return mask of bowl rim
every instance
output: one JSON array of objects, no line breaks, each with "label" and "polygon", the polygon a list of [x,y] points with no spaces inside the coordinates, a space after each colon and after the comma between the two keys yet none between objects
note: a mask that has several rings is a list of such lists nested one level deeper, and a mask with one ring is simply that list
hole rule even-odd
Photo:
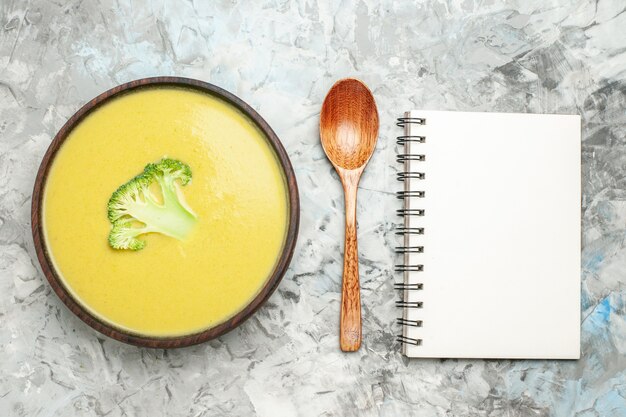
[{"label": "bowl rim", "polygon": [[[265,120],[250,106],[235,95],[215,85],[195,79],[173,76],[159,76],[139,79],[122,84],[103,92],[82,106],[62,127],[55,136],[48,148],[39,167],[34,186],[31,205],[31,229],[38,261],[47,280],[56,294],[69,309],[84,322],[97,331],[111,338],[136,346],[154,348],[172,348],[183,347],[202,343],[220,336],[234,329],[254,314],[274,292],[287,270],[294,253],[299,227],[299,195],[295,174],[287,153],[276,134]],[[276,155],[286,180],[289,204],[287,232],[281,254],[264,286],[246,306],[231,318],[217,325],[193,334],[168,337],[145,336],[129,332],[109,324],[91,313],[77,301],[65,287],[54,267],[45,242],[41,214],[45,185],[49,171],[56,154],[71,132],[85,117],[105,103],[122,94],[143,88],[165,86],[189,88],[209,94],[225,101],[242,112],[260,129]]]}]

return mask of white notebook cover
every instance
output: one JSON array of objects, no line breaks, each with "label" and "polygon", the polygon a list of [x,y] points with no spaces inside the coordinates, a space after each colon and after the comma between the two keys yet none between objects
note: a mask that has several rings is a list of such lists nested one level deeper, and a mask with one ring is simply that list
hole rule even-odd
[{"label": "white notebook cover", "polygon": [[404,273],[405,283],[423,283],[423,290],[404,292],[405,301],[422,302],[422,308],[404,308],[404,319],[421,321],[421,327],[403,326],[403,336],[420,341],[420,345],[403,344],[404,353],[410,357],[437,358],[511,358],[579,359],[580,353],[581,174],[581,124],[579,116],[430,111],[411,111],[404,116],[426,119],[424,125],[406,124],[405,135],[425,136],[425,143],[405,143],[404,153],[425,155],[425,161],[407,161],[404,170],[424,173],[426,178],[405,180],[405,190],[425,191],[424,198],[405,198],[405,208],[424,209],[424,216],[407,216],[405,226],[424,228],[424,235],[405,235],[405,246],[423,246],[425,252],[406,254],[404,260],[408,265],[423,265],[423,271]]}]

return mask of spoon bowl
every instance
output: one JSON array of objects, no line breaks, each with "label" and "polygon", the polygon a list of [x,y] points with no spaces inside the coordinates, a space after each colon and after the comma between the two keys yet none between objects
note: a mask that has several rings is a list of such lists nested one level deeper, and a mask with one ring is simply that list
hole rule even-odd
[{"label": "spoon bowl", "polygon": [[364,83],[351,77],[336,82],[325,97],[320,116],[320,135],[322,146],[328,158],[335,168],[341,180],[344,190],[346,215],[345,230],[344,263],[340,323],[340,346],[343,351],[355,351],[359,349],[362,337],[360,293],[356,223],[356,205],[358,184],[363,171],[375,149],[379,127],[378,113],[373,95]]},{"label": "spoon bowl", "polygon": [[359,80],[348,78],[336,82],[328,93],[323,104],[320,117],[320,129],[321,143],[328,158],[335,167],[351,170],[364,167],[372,156],[376,145],[379,127],[378,114],[374,98],[368,87]]}]

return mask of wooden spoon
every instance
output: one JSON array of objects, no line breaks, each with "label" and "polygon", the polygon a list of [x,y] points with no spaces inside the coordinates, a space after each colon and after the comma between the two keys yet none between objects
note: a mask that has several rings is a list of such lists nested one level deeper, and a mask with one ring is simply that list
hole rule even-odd
[{"label": "wooden spoon", "polygon": [[361,324],[361,313],[356,224],[357,187],[362,173],[372,155],[376,145],[379,127],[378,113],[374,98],[367,86],[359,80],[348,78],[336,82],[327,94],[322,107],[320,118],[320,136],[324,151],[340,177],[344,189],[346,214],[344,258],[340,328],[340,346],[342,351],[355,351],[359,349],[362,335]]}]

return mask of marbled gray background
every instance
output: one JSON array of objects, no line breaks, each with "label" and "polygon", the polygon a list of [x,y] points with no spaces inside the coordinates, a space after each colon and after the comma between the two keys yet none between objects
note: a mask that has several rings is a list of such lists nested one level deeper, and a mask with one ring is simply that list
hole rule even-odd
[{"label": "marbled gray background", "polygon": [[[624,0],[525,0],[505,2],[486,0],[404,2],[390,1],[164,1],[0,0],[0,415],[5,416],[216,416],[220,415],[301,416],[626,416],[626,251],[624,247],[626,224],[626,18]],[[112,86],[141,77],[166,74],[200,78],[230,90],[258,109],[282,138],[295,166],[301,191],[302,215],[300,240],[289,272],[266,306],[242,327],[218,340],[196,347],[172,351],[137,349],[100,336],[70,314],[46,284],[35,260],[29,226],[30,196],[37,165],[56,131],[84,102]],[[582,360],[569,362],[527,361],[407,360],[400,355],[395,341],[393,274],[395,236],[391,231],[398,202],[394,197],[395,117],[408,108],[570,113],[583,115],[584,215]],[[319,145],[317,126],[321,101],[334,80],[346,76],[359,76],[372,87],[381,112],[381,133],[377,150],[360,186],[359,224],[365,344],[357,354],[339,353],[337,335],[340,281],[343,201],[339,183]]]}]

